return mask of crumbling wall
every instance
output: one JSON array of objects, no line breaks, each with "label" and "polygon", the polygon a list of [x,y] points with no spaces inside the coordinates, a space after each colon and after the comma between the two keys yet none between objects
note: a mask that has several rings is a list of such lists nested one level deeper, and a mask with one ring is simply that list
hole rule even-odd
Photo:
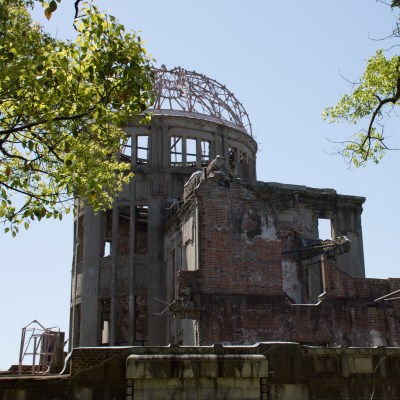
[{"label": "crumbling wall", "polygon": [[[193,192],[197,207],[199,240],[199,271],[180,271],[177,276],[177,290],[174,303],[169,307],[176,317],[184,319],[190,318],[198,320],[199,334],[199,344],[225,343],[238,344],[250,344],[259,341],[280,340],[322,345],[345,345],[366,346],[399,344],[399,314],[393,303],[383,302],[377,304],[374,300],[400,287],[400,281],[377,280],[354,277],[341,270],[342,252],[349,250],[349,242],[345,240],[338,241],[342,247],[337,251],[324,252],[320,242],[307,253],[307,244],[318,238],[318,218],[322,216],[330,216],[336,233],[341,222],[340,212],[355,216],[361,213],[362,198],[336,195],[334,191],[288,186],[249,185],[231,181],[222,175],[204,180]],[[175,218],[187,226],[191,224],[184,206]],[[352,230],[360,232],[361,224],[353,218]],[[354,258],[361,251],[360,246],[356,244]],[[180,225],[176,224],[169,232],[176,232]]]},{"label": "crumbling wall", "polygon": [[0,398],[6,400],[20,399],[29,400],[68,400],[72,399],[91,400],[124,400],[133,398],[170,399],[182,400],[189,399],[259,399],[284,400],[301,399],[305,400],[360,399],[379,399],[386,400],[400,398],[400,348],[348,348],[344,347],[336,348],[302,346],[297,343],[270,342],[255,345],[234,347],[217,345],[204,347],[116,347],[78,348],[73,350],[64,375],[50,376],[0,376]]},{"label": "crumbling wall", "polygon": [[281,251],[281,243],[277,238],[278,232],[277,222],[272,209],[252,192],[243,190],[240,185],[228,188],[219,184],[218,180],[208,179],[202,183],[198,189],[197,196],[200,201],[199,208],[199,234],[201,238],[199,249],[200,268],[202,272],[203,292],[238,294],[243,293],[262,294],[267,293],[271,294],[282,294]]}]

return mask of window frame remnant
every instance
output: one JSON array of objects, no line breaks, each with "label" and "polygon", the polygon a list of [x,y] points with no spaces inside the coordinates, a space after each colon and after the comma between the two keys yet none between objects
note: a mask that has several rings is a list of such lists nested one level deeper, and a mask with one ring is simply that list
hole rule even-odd
[{"label": "window frame remnant", "polygon": [[107,240],[104,241],[103,257],[110,257],[111,255],[111,241]]},{"label": "window frame remnant", "polygon": [[[332,220],[333,219],[329,218],[318,217],[317,225],[318,235],[318,239],[323,240],[330,240],[334,239],[334,235],[333,228]],[[322,234],[328,230],[327,226],[329,220],[329,237],[321,237]]]},{"label": "window frame remnant", "polygon": [[[197,139],[193,138],[186,138],[186,155],[185,153],[186,159],[186,166],[193,167],[197,166]],[[194,146],[194,153],[192,150]]]},{"label": "window frame remnant", "polygon": [[107,257],[111,256],[112,238],[112,209],[104,211],[104,238],[102,252],[101,256],[103,257]]},{"label": "window frame remnant", "polygon": [[144,342],[148,340],[148,310],[147,299],[145,294],[140,294],[140,293],[134,296],[135,306],[135,334],[134,341],[141,342],[144,346]]},{"label": "window frame remnant", "polygon": [[239,164],[240,162],[242,176],[245,178],[249,178],[250,173],[249,172],[249,157],[247,153],[243,151],[240,151],[239,160]]},{"label": "window frame remnant", "polygon": [[170,141],[170,161],[171,166],[182,166],[183,164],[183,137],[179,136],[171,136]]},{"label": "window frame remnant", "polygon": [[148,233],[149,223],[149,209],[147,205],[137,205],[135,208],[135,243],[134,250],[135,254],[142,255],[148,254],[149,232]]},{"label": "window frame remnant", "polygon": [[229,146],[228,149],[228,160],[230,168],[232,173],[234,173],[237,167],[236,156],[238,149],[235,147]]},{"label": "window frame remnant", "polygon": [[101,346],[110,346],[110,336],[111,326],[110,322],[111,308],[111,302],[110,298],[104,298],[99,300],[100,312],[100,327],[99,325],[100,330],[99,332],[100,336],[99,340]]},{"label": "window frame remnant", "polygon": [[130,206],[123,206],[118,208],[118,243],[117,256],[129,256],[130,252]]},{"label": "window frame remnant", "polygon": [[149,135],[143,134],[138,134],[136,137],[136,165],[148,165],[149,163]]},{"label": "window frame remnant", "polygon": [[120,151],[120,157],[121,161],[127,162],[131,160],[132,152],[132,139],[131,135],[127,135],[127,139],[126,140],[121,142]]},{"label": "window frame remnant", "polygon": [[201,165],[204,167],[208,165],[210,161],[210,141],[206,140],[201,140]]}]

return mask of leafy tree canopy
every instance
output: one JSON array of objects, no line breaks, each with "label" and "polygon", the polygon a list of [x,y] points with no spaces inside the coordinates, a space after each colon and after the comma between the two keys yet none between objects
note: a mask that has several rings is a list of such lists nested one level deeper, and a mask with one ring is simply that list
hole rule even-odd
[{"label": "leafy tree canopy", "polygon": [[[368,60],[365,72],[354,86],[352,93],[344,95],[334,107],[327,107],[322,116],[332,122],[343,120],[356,124],[362,121],[366,121],[366,127],[354,135],[351,140],[343,143],[343,147],[338,150],[343,155],[356,167],[364,166],[370,161],[378,163],[384,155],[387,150],[391,150],[383,133],[384,129],[384,120],[395,112],[399,105],[400,95],[400,56],[386,57],[383,50],[378,50],[375,55]],[[400,28],[398,24],[389,37],[400,37]],[[390,3],[391,8],[400,7],[400,1],[396,0]]]},{"label": "leafy tree canopy", "polygon": [[30,221],[53,217],[61,219],[63,214],[69,212],[74,198],[80,198],[96,211],[110,207],[114,198],[131,177],[130,165],[118,161],[119,147],[126,137],[121,127],[133,118],[140,116],[153,101],[151,62],[144,49],[140,38],[134,34],[126,33],[123,26],[113,17],[101,13],[95,6],[84,4],[76,21],[77,37],[74,42],[56,40],[44,32],[41,26],[32,22],[28,9],[32,2],[24,0],[0,0],[0,220],[4,225],[5,231],[11,231],[14,237],[22,223],[28,228]]}]

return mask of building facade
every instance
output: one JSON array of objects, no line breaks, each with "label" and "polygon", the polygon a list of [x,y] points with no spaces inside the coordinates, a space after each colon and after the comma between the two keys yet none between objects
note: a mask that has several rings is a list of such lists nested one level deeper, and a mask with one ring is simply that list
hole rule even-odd
[{"label": "building facade", "polygon": [[[361,221],[363,197],[338,195],[334,190],[256,181],[256,160],[257,144],[253,137],[247,113],[226,87],[202,75],[178,69],[169,71],[162,68],[156,71],[156,101],[149,126],[127,126],[127,141],[121,145],[121,161],[130,163],[135,176],[116,200],[113,209],[97,215],[81,204],[75,218],[75,235],[71,293],[70,347],[133,345],[206,345],[216,343],[245,344],[271,340],[296,341],[305,344],[329,346],[346,345],[350,346],[399,345],[399,310],[396,302],[388,301],[386,295],[400,288],[400,279],[381,280],[365,279]],[[330,223],[330,238],[321,238],[318,225],[324,221]]]},{"label": "building facade", "polygon": [[170,339],[167,332],[168,314],[165,310],[170,300],[171,289],[166,283],[168,274],[163,258],[163,225],[175,204],[182,201],[184,184],[194,172],[202,170],[216,155],[226,155],[224,163],[234,176],[256,180],[255,164],[257,145],[251,134],[250,122],[242,106],[225,87],[210,79],[198,74],[180,69],[169,71],[162,69],[156,71],[157,100],[154,106],[151,123],[147,126],[131,126],[126,128],[127,140],[121,147],[121,162],[131,163],[135,177],[119,196],[112,210],[95,215],[91,209],[83,205],[79,207],[75,220],[74,254],[71,291],[71,309],[70,342],[71,347],[85,346],[143,344],[153,345],[168,344]]}]

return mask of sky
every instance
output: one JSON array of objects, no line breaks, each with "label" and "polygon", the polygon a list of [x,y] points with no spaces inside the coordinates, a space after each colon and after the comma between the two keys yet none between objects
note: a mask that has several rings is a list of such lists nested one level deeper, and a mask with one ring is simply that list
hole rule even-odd
[{"label": "sky", "polygon": [[[389,152],[380,164],[352,170],[343,158],[334,154],[336,147],[332,142],[346,139],[356,132],[357,127],[346,123],[328,124],[320,116],[325,107],[333,105],[352,88],[348,81],[356,81],[365,68],[366,60],[380,48],[387,49],[396,42],[378,40],[390,34],[395,18],[389,8],[374,0],[338,0],[331,2],[316,0],[298,1],[242,0],[162,1],[94,0],[97,6],[112,13],[130,30],[139,31],[158,67],[164,64],[169,68],[178,66],[204,74],[227,86],[243,104],[251,119],[254,135],[259,147],[257,159],[257,180],[304,185],[317,188],[334,188],[338,193],[366,197],[362,219],[366,275],[377,278],[400,277],[397,252],[400,217],[398,204],[400,195],[398,175],[400,163],[400,152]],[[0,290],[0,371],[18,362],[21,329],[35,319],[47,327],[58,326],[68,334],[73,227],[72,216],[67,216],[62,222],[48,221],[32,224],[28,231],[23,231],[14,239],[9,235],[0,232],[1,269]],[[50,22],[45,20],[40,9],[34,12],[34,19],[40,19],[48,32],[60,39],[73,38],[73,0],[63,0]],[[397,120],[391,119],[385,130],[393,146],[400,148],[400,135],[396,136]]]}]

